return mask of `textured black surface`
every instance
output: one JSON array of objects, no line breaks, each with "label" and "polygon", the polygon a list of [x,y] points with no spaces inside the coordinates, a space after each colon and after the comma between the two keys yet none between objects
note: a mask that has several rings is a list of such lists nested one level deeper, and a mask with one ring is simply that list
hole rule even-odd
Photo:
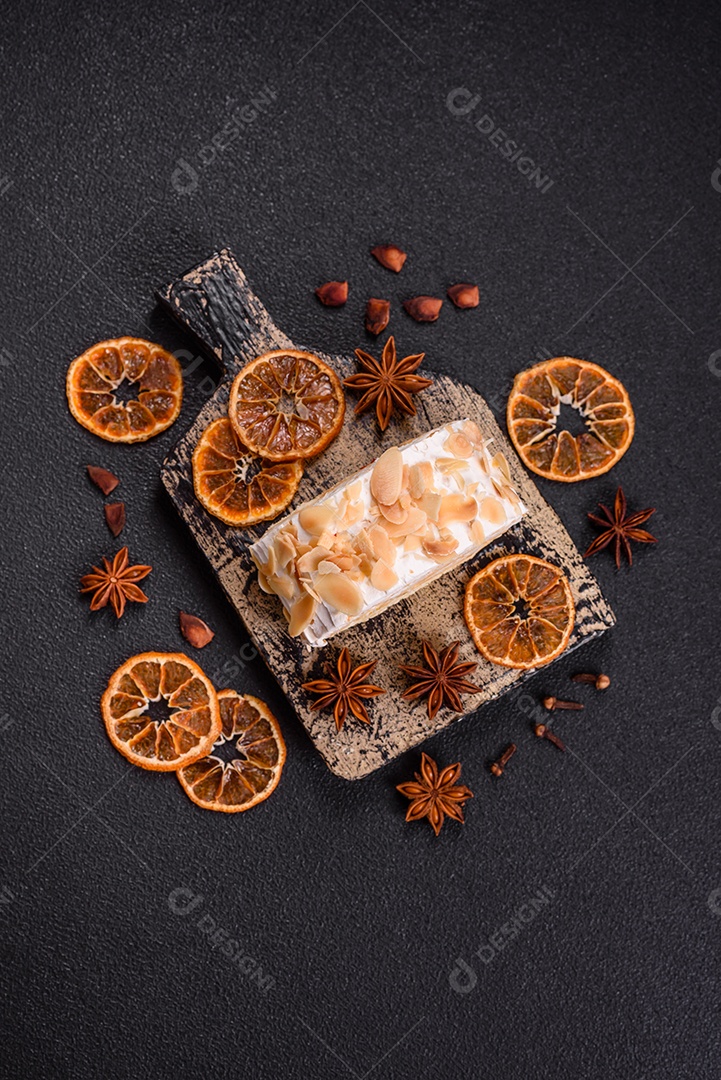
[{"label": "textured black surface", "polygon": [[[0,743],[3,1077],[380,1077],[709,1078],[719,1076],[718,983],[721,914],[718,619],[719,413],[721,394],[718,240],[721,224],[719,19],[712,5],[469,4],[117,3],[20,6],[6,9],[0,48],[3,107],[0,214],[2,240],[3,664]],[[450,823],[437,841],[428,827],[405,825],[395,785],[417,767],[416,753],[353,786],[328,773],[260,663],[242,663],[245,642],[237,621],[159,488],[159,462],[208,394],[216,372],[185,354],[187,393],[180,424],[146,446],[114,447],[93,439],[68,416],[62,389],[67,362],[97,338],[141,332],[176,350],[192,346],[154,305],[151,291],[225,243],[229,244],[292,338],[342,353],[358,345],[365,296],[388,295],[404,351],[427,350],[428,366],[475,383],[501,413],[512,375],[542,352],[580,354],[606,365],[625,382],[637,412],[637,440],[611,476],[569,488],[540,483],[581,547],[593,536],[584,513],[623,482],[632,508],[654,505],[658,547],[639,550],[632,572],[599,555],[594,566],[619,622],[582,660],[614,678],[605,696],[584,690],[587,712],[557,722],[572,751],[563,755],[531,735],[528,715],[505,700],[436,737],[427,748],[442,763],[462,760],[464,781],[475,791],[464,828]],[[201,658],[211,676],[239,655],[236,685],[266,698],[280,715],[290,751],[283,781],[269,803],[235,819],[199,811],[172,778],[136,771],[109,747],[95,704],[111,669],[134,650],[179,647],[178,607],[206,617],[218,634]],[[86,462],[106,465],[121,476],[131,556],[154,565],[146,587],[152,601],[115,624],[112,614],[91,615],[75,591],[79,573],[116,547],[103,522],[102,498],[83,476]],[[479,282],[483,303],[474,313],[445,308],[437,325],[417,326],[400,312],[397,300],[462,279]],[[554,183],[540,191],[473,124],[488,113]],[[311,289],[339,276],[351,280],[351,301],[340,311],[321,308]],[[411,253],[400,277],[373,264],[367,247],[391,240]],[[506,776],[493,781],[486,764],[513,737],[520,748]],[[571,656],[533,689],[568,694]],[[234,139],[232,118],[270,85],[274,92]],[[445,100],[458,87],[481,96],[471,113],[454,116]],[[209,940],[212,925],[237,943],[238,962]],[[227,123],[225,150],[204,151]],[[262,968],[265,989],[248,973],[250,956]],[[469,974],[452,976],[459,957],[474,970]]]}]

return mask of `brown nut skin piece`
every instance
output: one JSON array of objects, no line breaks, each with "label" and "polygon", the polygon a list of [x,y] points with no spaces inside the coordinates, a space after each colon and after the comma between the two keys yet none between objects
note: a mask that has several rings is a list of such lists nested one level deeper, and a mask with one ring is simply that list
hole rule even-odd
[{"label": "brown nut skin piece", "polygon": [[415,321],[422,322],[432,322],[438,319],[443,303],[441,299],[430,296],[418,296],[403,302],[404,309]]},{"label": "brown nut skin piece", "polygon": [[407,258],[407,254],[395,245],[380,245],[371,249],[371,253],[376,260],[384,267],[396,273],[400,272]]},{"label": "brown nut skin piece", "polygon": [[316,295],[320,301],[326,306],[333,307],[338,307],[344,305],[348,298],[348,281],[329,281],[315,290]]},{"label": "brown nut skin piece", "polygon": [[458,284],[448,288],[447,295],[458,309],[468,309],[477,307],[479,304],[479,291],[478,286],[469,284]]},{"label": "brown nut skin piece", "polygon": [[365,317],[365,327],[368,332],[378,336],[388,325],[390,317],[390,301],[376,298],[370,298],[367,303]]}]

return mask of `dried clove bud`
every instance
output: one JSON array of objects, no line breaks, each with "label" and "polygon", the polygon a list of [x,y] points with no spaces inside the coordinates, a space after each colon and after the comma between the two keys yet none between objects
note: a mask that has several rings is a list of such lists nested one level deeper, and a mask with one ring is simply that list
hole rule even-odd
[{"label": "dried clove bud", "polygon": [[432,322],[438,319],[443,302],[441,299],[429,296],[418,296],[402,303],[406,312],[415,320],[419,322]]},{"label": "dried clove bud", "polygon": [[104,468],[88,465],[87,470],[88,475],[91,480],[101,491],[104,495],[108,495],[116,488],[119,483],[119,479],[112,473]]},{"label": "dried clove bud", "polygon": [[321,302],[326,306],[337,307],[344,305],[348,298],[348,282],[331,281],[326,283],[315,290],[316,295]]},{"label": "dried clove bud", "polygon": [[366,307],[365,326],[367,331],[375,335],[380,334],[387,326],[389,322],[390,312],[390,302],[382,299],[372,298],[368,300]]},{"label": "dried clove bud", "polygon": [[110,530],[114,537],[118,537],[126,525],[126,518],[125,505],[122,501],[116,503],[106,504],[104,508],[106,522]]},{"label": "dried clove bud", "polygon": [[180,629],[183,636],[194,648],[204,648],[215,637],[214,633],[205,622],[198,617],[182,611],[179,613]]},{"label": "dried clove bud", "polygon": [[447,294],[456,307],[463,309],[476,308],[479,303],[479,291],[478,286],[467,284],[458,284],[448,288]]},{"label": "dried clove bud", "polygon": [[383,245],[371,248],[371,253],[382,266],[397,273],[401,270],[407,258],[407,254],[395,245]]}]

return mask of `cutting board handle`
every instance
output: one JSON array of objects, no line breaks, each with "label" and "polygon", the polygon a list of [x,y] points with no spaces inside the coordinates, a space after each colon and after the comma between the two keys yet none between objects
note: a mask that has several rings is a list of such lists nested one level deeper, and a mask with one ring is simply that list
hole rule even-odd
[{"label": "cutting board handle", "polygon": [[226,377],[231,378],[252,358],[272,348],[292,348],[292,343],[274,324],[266,308],[250,289],[245,275],[230,249],[225,247],[175,281],[158,290],[156,295],[177,320],[195,336],[202,348],[214,356]]}]

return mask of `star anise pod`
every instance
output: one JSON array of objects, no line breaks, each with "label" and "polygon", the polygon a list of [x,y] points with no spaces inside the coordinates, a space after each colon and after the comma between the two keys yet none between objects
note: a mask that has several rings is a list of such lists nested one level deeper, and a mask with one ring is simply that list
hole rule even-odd
[{"label": "star anise pod", "polygon": [[90,609],[94,612],[110,603],[119,619],[124,613],[126,601],[147,602],[148,598],[135,582],[144,579],[151,571],[153,567],[145,565],[129,566],[128,547],[123,547],[111,560],[103,558],[103,569],[95,566],[92,573],[84,575],[80,580],[81,593],[93,592]]},{"label": "star anise pod", "polygon": [[410,355],[398,361],[394,337],[390,336],[384,346],[380,362],[362,349],[356,349],[355,352],[362,370],[344,380],[344,385],[352,389],[362,390],[363,394],[354,411],[358,415],[374,404],[380,430],[385,431],[395,408],[406,414],[415,415],[416,411],[411,395],[418,393],[432,385],[432,380],[413,374],[423,361],[425,353]]},{"label": "star anise pod", "polygon": [[432,720],[444,702],[457,712],[463,712],[460,695],[480,692],[481,688],[464,678],[478,666],[475,662],[456,662],[460,643],[457,641],[450,644],[439,653],[425,640],[422,644],[425,666],[399,665],[401,669],[414,680],[414,685],[401,696],[407,700],[414,700],[427,695],[428,718]]},{"label": "star anise pod", "polygon": [[387,691],[365,680],[375,667],[378,661],[373,661],[353,668],[348,648],[344,646],[337,660],[336,669],[328,679],[315,680],[302,684],[303,688],[312,693],[321,695],[311,708],[315,710],[333,706],[336,729],[341,730],[349,710],[358,719],[366,723],[371,723],[362,700],[375,697]]},{"label": "star anise pod", "polygon": [[615,566],[620,569],[622,547],[626,554],[629,566],[632,566],[632,552],[630,542],[657,543],[656,539],[647,531],[638,527],[647,521],[655,512],[655,507],[629,514],[627,512],[627,504],[623,489],[619,487],[615,497],[613,513],[603,504],[598,504],[605,517],[588,512],[588,518],[604,530],[589,546],[583,556],[588,557],[600,551],[615,541]]},{"label": "star anise pod", "polygon": [[437,837],[447,816],[464,824],[463,803],[474,796],[468,787],[456,784],[461,772],[461,765],[457,763],[439,771],[437,764],[424,752],[421,760],[420,773],[415,773],[415,780],[398,785],[397,790],[412,801],[406,814],[406,822],[427,818]]}]

